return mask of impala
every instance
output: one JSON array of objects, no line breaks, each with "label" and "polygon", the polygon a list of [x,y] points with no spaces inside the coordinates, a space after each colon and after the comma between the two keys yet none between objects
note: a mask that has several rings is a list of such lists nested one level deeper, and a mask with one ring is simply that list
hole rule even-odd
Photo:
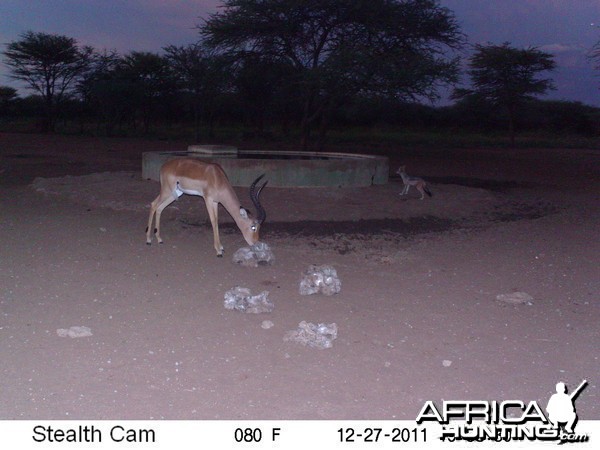
[{"label": "impala", "polygon": [[266,217],[266,213],[259,200],[260,193],[268,181],[257,188],[257,184],[264,174],[257,178],[250,187],[250,197],[257,211],[257,219],[252,219],[247,210],[240,206],[238,198],[221,166],[217,164],[204,162],[197,159],[187,158],[179,158],[165,162],[160,170],[160,193],[151,204],[150,212],[146,234],[146,244],[151,245],[151,234],[153,218],[156,216],[154,232],[158,243],[163,242],[160,236],[160,219],[162,211],[170,204],[184,194],[203,196],[212,226],[214,238],[214,247],[219,257],[223,255],[223,247],[220,241],[218,225],[218,207],[221,203],[232,217],[249,245],[254,245],[259,239],[259,230]]}]

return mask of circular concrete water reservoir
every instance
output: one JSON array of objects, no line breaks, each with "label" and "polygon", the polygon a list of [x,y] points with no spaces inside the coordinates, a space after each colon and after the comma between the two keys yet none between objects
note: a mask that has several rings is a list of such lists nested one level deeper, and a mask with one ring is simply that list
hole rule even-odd
[{"label": "circular concrete water reservoir", "polygon": [[232,185],[237,186],[249,186],[256,177],[265,173],[271,187],[338,187],[378,185],[387,183],[389,172],[388,157],[359,154],[252,150],[238,150],[233,147],[217,146],[190,146],[188,151],[174,152],[144,152],[142,159],[142,178],[158,181],[160,168],[166,161],[174,158],[189,157],[220,164],[227,174]]}]

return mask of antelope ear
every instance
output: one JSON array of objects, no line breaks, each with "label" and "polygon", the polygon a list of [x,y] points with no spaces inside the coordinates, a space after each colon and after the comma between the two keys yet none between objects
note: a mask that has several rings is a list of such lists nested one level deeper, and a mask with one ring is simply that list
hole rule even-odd
[{"label": "antelope ear", "polygon": [[248,212],[242,207],[240,207],[240,214],[242,218],[247,219],[248,219]]}]

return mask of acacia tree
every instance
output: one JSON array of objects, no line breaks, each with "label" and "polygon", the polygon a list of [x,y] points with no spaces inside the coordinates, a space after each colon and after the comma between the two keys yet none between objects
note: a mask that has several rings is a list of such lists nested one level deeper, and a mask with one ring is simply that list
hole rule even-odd
[{"label": "acacia tree", "polygon": [[123,57],[117,69],[119,79],[129,84],[135,104],[141,115],[145,134],[149,132],[151,122],[155,115],[158,108],[166,104],[175,89],[175,78],[166,58],[156,53],[148,52],[139,52],[133,51]]},{"label": "acacia tree", "polygon": [[106,51],[94,54],[89,68],[77,83],[77,92],[84,103],[96,119],[98,132],[103,124],[105,132],[109,136],[113,134],[116,126],[121,126],[127,119],[132,117],[136,104],[135,91],[132,87],[132,83],[122,74],[123,58],[115,51]]},{"label": "acacia tree", "polygon": [[307,146],[311,130],[319,122],[323,130],[332,112],[348,99],[356,95],[380,95],[402,99],[413,99],[417,97],[436,97],[436,83],[456,81],[457,60],[446,56],[447,49],[461,47],[463,37],[451,11],[440,6],[437,0],[307,0],[300,2],[296,0],[225,0],[222,8],[199,27],[201,36],[210,45],[240,60],[251,54],[292,67],[294,72],[290,80],[303,102],[301,124],[303,148]]},{"label": "acacia tree", "polygon": [[181,88],[191,96],[194,119],[195,137],[197,143],[200,139],[200,123],[205,120],[209,127],[208,136],[213,138],[214,110],[218,96],[229,82],[228,77],[227,65],[222,56],[216,54],[210,49],[198,44],[191,44],[186,46],[169,46],[165,48],[165,56]]},{"label": "acacia tree", "polygon": [[456,89],[452,95],[456,99],[473,96],[505,109],[508,114],[511,146],[515,145],[515,120],[518,110],[525,101],[554,88],[552,80],[548,78],[539,78],[540,73],[553,70],[556,65],[551,55],[532,47],[521,49],[511,47],[509,42],[499,45],[475,45],[475,53],[470,57],[468,73],[471,79],[473,89]]},{"label": "acacia tree", "polygon": [[244,118],[254,126],[258,136],[264,135],[265,129],[265,123],[268,118],[277,118],[285,134],[291,110],[298,105],[297,96],[288,88],[288,84],[293,84],[292,78],[293,72],[290,66],[267,58],[260,58],[255,54],[249,54],[238,66],[234,72],[234,86],[236,98],[243,107]]},{"label": "acacia tree", "polygon": [[29,31],[21,35],[21,39],[7,44],[4,53],[4,62],[10,69],[12,73],[11,78],[24,82],[42,97],[45,107],[45,120],[43,128],[45,132],[53,132],[57,106],[74,86],[74,81],[86,70],[93,52],[93,48],[85,46],[80,48],[75,39],[59,35]]}]

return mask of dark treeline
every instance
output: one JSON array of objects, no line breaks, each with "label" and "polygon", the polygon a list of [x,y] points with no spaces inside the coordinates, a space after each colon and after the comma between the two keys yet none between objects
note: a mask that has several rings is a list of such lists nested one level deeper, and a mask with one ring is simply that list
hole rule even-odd
[{"label": "dark treeline", "polygon": [[[436,107],[418,103],[407,103],[403,104],[362,101],[355,102],[342,109],[336,119],[336,123],[341,125],[366,126],[388,125],[421,129],[435,129],[464,130],[469,132],[506,131],[509,121],[508,112],[487,103],[469,99],[456,102],[448,106]],[[578,102],[531,99],[523,104],[516,124],[520,131],[540,131],[552,133],[571,133],[592,136],[600,133],[600,109]]]},{"label": "dark treeline", "polygon": [[538,131],[598,136],[600,109],[576,102],[540,100],[536,98],[555,88],[547,74],[556,68],[552,56],[535,48],[515,49],[508,44],[475,46],[466,73],[471,79],[471,89],[454,89],[452,106],[431,107],[441,86],[455,86],[461,74],[460,52],[468,45],[452,12],[432,0],[354,2],[342,0],[319,0],[300,2],[288,0],[238,0],[224,2],[225,6],[199,26],[199,42],[185,46],[166,46],[159,52],[131,52],[125,55],[79,46],[73,38],[29,31],[7,45],[2,58],[13,78],[22,82],[34,94],[22,98],[14,88],[0,86],[0,125],[14,129],[29,127],[45,132],[64,131],[110,135],[165,133],[197,141],[215,141],[226,128],[253,137],[296,139],[303,147],[322,146],[329,130],[346,127],[406,127],[425,130],[508,131],[513,145],[515,132]]},{"label": "dark treeline", "polygon": [[[219,130],[235,128],[240,135],[261,138],[291,138],[298,133],[297,126],[301,118],[298,106],[288,102],[282,105],[275,102],[250,102],[247,98],[234,92],[215,95],[211,109],[195,106],[191,96],[175,91],[157,96],[154,104],[148,105],[132,90],[117,85],[103,88],[116,91],[112,97],[105,96],[102,101],[88,102],[75,98],[64,99],[57,111],[57,125],[59,130],[109,136],[155,134],[159,131],[171,130],[171,134],[198,141],[219,139]],[[467,132],[506,132],[509,120],[506,112],[487,103],[464,99],[447,106],[431,106],[423,103],[391,101],[356,98],[339,108],[333,115],[330,126],[334,128],[349,127],[400,127],[421,130],[463,130]],[[515,127],[521,132],[541,131],[551,133],[563,133],[597,136],[600,132],[600,109],[577,102],[532,99],[524,103]],[[24,123],[24,130],[43,131],[43,101],[40,96],[33,95],[22,98],[15,95],[8,102],[1,93],[7,88],[0,88],[0,124]]]}]

